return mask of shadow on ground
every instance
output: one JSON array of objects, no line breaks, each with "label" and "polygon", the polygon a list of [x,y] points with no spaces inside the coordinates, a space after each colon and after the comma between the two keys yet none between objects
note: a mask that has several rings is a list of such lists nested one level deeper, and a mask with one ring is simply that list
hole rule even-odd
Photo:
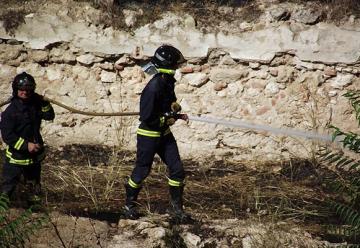
[{"label": "shadow on ground", "polygon": [[[335,223],[335,221],[326,210],[326,200],[332,197],[322,186],[322,177],[331,178],[332,172],[320,169],[308,161],[295,159],[290,161],[284,161],[279,164],[266,164],[257,167],[264,169],[253,170],[241,163],[233,163],[226,160],[209,162],[205,165],[196,161],[183,160],[187,173],[187,181],[184,200],[186,210],[199,220],[212,219],[225,219],[238,218],[245,219],[251,216],[266,219],[291,220],[303,226],[313,233],[321,235],[320,225]],[[44,205],[48,211],[56,211],[78,217],[87,217],[112,223],[116,223],[123,217],[122,210],[125,194],[123,185],[135,162],[135,152],[123,151],[114,147],[83,145],[71,145],[59,148],[48,148],[48,155],[43,164],[42,175],[43,197]],[[144,215],[151,213],[166,214],[169,207],[166,168],[157,157],[154,163],[152,171],[145,183],[139,198],[140,209]],[[26,190],[20,185],[13,200],[13,207],[24,207]],[[275,173],[272,169],[274,166],[281,167]]]}]

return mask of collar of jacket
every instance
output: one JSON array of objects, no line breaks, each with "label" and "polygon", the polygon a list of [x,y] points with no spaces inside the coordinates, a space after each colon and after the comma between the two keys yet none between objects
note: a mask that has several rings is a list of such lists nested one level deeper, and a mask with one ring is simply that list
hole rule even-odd
[{"label": "collar of jacket", "polygon": [[15,102],[14,103],[17,107],[23,109],[21,108],[26,108],[35,104],[34,97],[32,97],[29,99],[25,101],[21,99],[18,97],[13,97],[11,100],[11,102]]},{"label": "collar of jacket", "polygon": [[161,73],[172,75],[175,75],[175,70],[162,68],[157,68],[158,72]]}]

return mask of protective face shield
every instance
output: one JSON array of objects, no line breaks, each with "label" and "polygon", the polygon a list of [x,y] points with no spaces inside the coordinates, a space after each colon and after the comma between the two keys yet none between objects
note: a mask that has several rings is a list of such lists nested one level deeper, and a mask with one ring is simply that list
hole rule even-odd
[{"label": "protective face shield", "polygon": [[150,62],[148,63],[143,66],[142,65],[142,70],[146,73],[150,75],[153,75],[159,72],[155,66],[152,62]]}]

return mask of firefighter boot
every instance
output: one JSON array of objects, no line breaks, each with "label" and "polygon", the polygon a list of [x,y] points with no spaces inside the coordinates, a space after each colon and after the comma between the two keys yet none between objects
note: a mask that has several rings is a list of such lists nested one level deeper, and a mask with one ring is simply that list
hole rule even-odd
[{"label": "firefighter boot", "polygon": [[29,182],[31,183],[27,183],[27,189],[28,193],[27,202],[28,206],[33,208],[33,210],[41,210],[42,202],[41,191],[41,187],[40,183],[34,182]]},{"label": "firefighter boot", "polygon": [[191,221],[192,219],[189,214],[185,213],[183,209],[183,193],[184,187],[182,186],[169,186],[170,198],[170,202],[172,206],[172,214],[173,220],[177,223],[185,223]]},{"label": "firefighter boot", "polygon": [[140,216],[138,212],[137,211],[137,205],[136,201],[141,188],[135,188],[131,187],[128,183],[125,184],[126,194],[126,199],[124,209],[125,209],[124,214],[126,219],[138,219]]}]

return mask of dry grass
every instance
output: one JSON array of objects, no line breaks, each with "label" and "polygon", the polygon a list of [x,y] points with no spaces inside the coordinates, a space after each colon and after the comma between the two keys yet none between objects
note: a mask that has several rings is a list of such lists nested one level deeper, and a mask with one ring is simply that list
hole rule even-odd
[{"label": "dry grass", "polygon": [[[275,173],[268,169],[258,170],[251,169],[243,164],[220,161],[204,164],[185,160],[184,164],[188,173],[184,201],[186,211],[192,214],[198,220],[217,219],[249,219],[253,218],[263,222],[277,223],[282,220],[293,221],[313,233],[320,234],[324,231],[318,227],[323,224],[331,224],[335,222],[326,210],[325,200],[336,197],[322,187],[322,177],[330,178],[326,170],[319,177],[317,169],[310,162],[299,160],[287,161],[271,166],[282,166],[281,171]],[[49,156],[44,162],[42,177],[45,204],[50,211],[54,209],[64,213],[70,213],[75,216],[87,216],[102,219],[106,214],[110,221],[116,223],[120,217],[125,199],[125,194],[123,185],[126,177],[131,173],[135,161],[135,152],[120,151],[110,147],[88,146],[78,145],[65,147],[61,149],[52,149],[48,152]],[[169,199],[166,167],[157,159],[154,164],[152,172],[145,182],[144,187],[139,196],[140,210],[148,215],[166,213],[169,206]],[[262,168],[272,168],[268,165],[263,165]],[[272,235],[270,231],[263,235]],[[24,197],[19,189],[20,197]]]},{"label": "dry grass", "polygon": [[42,9],[38,7],[43,5],[46,0],[1,0],[0,17],[0,21],[2,21],[5,29],[8,34],[13,35],[15,30],[22,24],[25,23],[25,17],[27,14],[36,12],[40,9]]},{"label": "dry grass", "polygon": [[[293,181],[286,176],[262,171],[256,171],[243,168],[239,170],[223,169],[214,167],[202,174],[204,178],[199,182],[200,178],[193,179],[189,180],[188,188],[192,188],[188,193],[188,204],[200,209],[200,212],[207,213],[212,218],[219,216],[227,218],[242,217],[252,214],[260,216],[271,216],[271,218],[290,219],[304,220],[309,218],[322,217],[326,214],[321,213],[321,204],[326,195],[316,187],[317,182],[308,175],[304,180],[299,181],[295,180]],[[215,177],[211,176],[212,172],[217,170],[218,174],[222,169],[223,176],[219,177]]]},{"label": "dry grass", "polygon": [[[165,0],[157,1],[136,1],[136,5],[133,1],[117,1],[111,9],[107,8],[102,8],[103,12],[101,19],[105,24],[113,26],[114,28],[127,29],[123,20],[122,9],[130,9],[137,10],[140,8],[144,10],[144,13],[133,28],[136,28],[155,21],[161,18],[161,15],[168,11],[180,14],[187,13],[193,16],[196,21],[198,27],[206,31],[208,27],[215,27],[222,21],[231,21],[235,19],[242,19],[245,21],[253,21],[260,16],[261,12],[257,6],[256,1],[250,0],[219,0],[221,1],[209,0],[193,1],[187,0],[183,1],[179,0],[169,2]],[[218,8],[222,6],[235,7],[243,7],[243,11],[237,15],[234,13],[231,15],[219,13]],[[145,11],[149,9],[152,11]]]},{"label": "dry grass", "polygon": [[7,12],[6,12],[0,16],[0,21],[3,21],[3,25],[5,29],[6,32],[12,35],[13,35],[15,31],[21,24],[25,23],[25,19],[24,18],[26,14],[27,14],[25,10],[19,9],[21,10],[13,10],[11,9]]},{"label": "dry grass", "polygon": [[[221,22],[226,21],[230,23],[235,20],[237,21],[256,22],[262,13],[256,0],[206,0],[196,1],[184,0],[186,1],[176,0],[171,2],[163,0],[158,1],[146,0],[132,1],[114,0],[69,0],[68,6],[73,6],[72,10],[79,8],[83,12],[84,4],[89,4],[93,7],[99,9],[100,13],[94,24],[99,24],[121,30],[126,30],[130,31],[146,24],[151,23],[159,19],[164,12],[171,11],[177,13],[187,13],[193,16],[196,21],[197,27],[204,32],[217,30]],[[23,23],[25,14],[34,13],[44,10],[38,6],[45,6],[44,3],[48,5],[50,1],[40,0],[23,0],[19,1],[13,0],[3,0],[0,12],[0,21],[3,21],[6,30],[9,34],[13,34],[17,27]],[[279,0],[279,2],[292,2],[304,5],[311,5],[315,8],[325,10],[327,17],[327,21],[333,21],[337,22],[350,15],[360,16],[360,2],[357,0],[314,0],[310,1],[300,0]],[[130,28],[126,26],[123,13],[123,9],[129,9],[136,10],[143,9],[144,11],[142,15],[135,24],[135,26]],[[241,11],[230,13],[221,13],[218,7],[240,7]],[[57,4],[62,4],[57,0],[51,0]]]},{"label": "dry grass", "polygon": [[298,228],[293,228],[295,226],[283,223],[260,222],[257,220],[252,220],[250,225],[254,225],[257,227],[256,231],[250,231],[246,238],[251,247],[262,248],[277,248],[281,247],[304,248],[315,248],[326,247],[326,245],[316,240],[309,237]]},{"label": "dry grass", "polygon": [[307,4],[316,8],[324,10],[325,13],[326,11],[326,19],[330,21],[338,22],[342,20],[344,17],[348,17],[349,15],[353,15],[357,17],[360,17],[360,1],[356,0],[312,0],[308,1],[302,0],[281,0],[278,2],[291,2],[299,4]]},{"label": "dry grass", "polygon": [[[117,153],[112,149],[107,150],[102,150],[93,146],[88,147],[84,146],[70,146],[52,158],[52,160],[44,164],[43,174],[44,182],[44,188],[46,188],[46,197],[47,201],[51,206],[56,200],[61,206],[62,202],[66,205],[73,200],[80,201],[79,205],[74,207],[83,208],[81,207],[92,208],[95,212],[108,206],[113,206],[112,201],[118,203],[124,195],[123,186],[125,177],[129,175],[132,168],[132,164],[129,160],[128,153]],[[96,148],[98,153],[94,155]],[[67,154],[66,159],[62,159]],[[70,157],[74,161],[69,161]]]},{"label": "dry grass", "polygon": [[[326,214],[323,210],[323,200],[329,197],[323,190],[311,164],[305,161],[295,161],[291,164],[285,162],[280,173],[274,173],[270,171],[252,170],[241,164],[235,164],[224,161],[219,161],[206,165],[198,164],[194,161],[184,161],[185,166],[188,173],[184,202],[187,210],[202,218],[246,218],[253,215],[263,218],[278,219],[289,219],[299,221],[321,222]],[[103,155],[98,157],[89,149],[74,147],[70,149],[67,148],[44,164],[43,175],[44,186],[48,206],[55,206],[66,212],[75,210],[90,209],[94,211],[119,211],[124,202],[125,193],[123,185],[126,177],[130,174],[134,164],[135,153],[128,153],[97,150]],[[139,196],[139,201],[146,213],[166,213],[168,205],[167,169],[157,158],[150,175],[144,183],[144,187]],[[70,155],[65,161],[62,157],[65,153]],[[105,161],[99,161],[102,156]]]},{"label": "dry grass", "polygon": [[[183,0],[168,1],[164,0],[157,1],[153,0],[140,0],[135,2],[127,0],[115,0],[113,6],[99,6],[102,11],[101,22],[107,26],[111,26],[117,29],[128,29],[125,24],[122,12],[123,9],[130,9],[137,10],[140,8],[145,10],[143,14],[136,24],[133,29],[155,21],[160,18],[163,13],[170,11],[177,13],[187,13],[193,16],[199,29],[205,32],[215,29],[221,22],[226,21],[231,22],[235,20],[237,21],[256,22],[264,10],[259,9],[259,2],[255,0],[201,0],[197,1]],[[360,2],[357,0],[313,0],[309,1],[303,0],[280,0],[277,2],[292,2],[301,5],[306,5],[313,6],[313,8],[325,10],[326,14],[326,20],[337,22],[350,15],[360,16]],[[218,7],[240,7],[241,11],[230,13],[221,13]],[[91,2],[99,2],[94,0],[88,0]],[[151,9],[151,12],[146,10]]]}]

